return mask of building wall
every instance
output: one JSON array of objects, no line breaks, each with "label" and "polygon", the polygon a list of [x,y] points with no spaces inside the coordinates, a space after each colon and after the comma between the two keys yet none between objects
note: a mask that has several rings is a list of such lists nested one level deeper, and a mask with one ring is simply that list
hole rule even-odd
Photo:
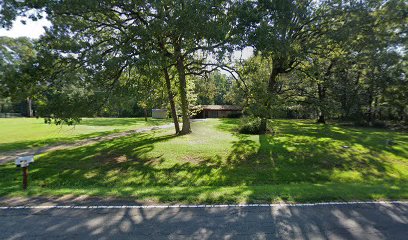
[{"label": "building wall", "polygon": [[[243,114],[241,110],[219,110],[203,109],[203,110],[196,112],[196,114],[191,117],[194,118],[198,119],[203,118],[226,118],[230,117],[231,114],[239,115]],[[238,116],[233,116],[236,117]]]},{"label": "building wall", "polygon": [[165,109],[152,109],[152,118],[162,119],[166,119],[167,117],[167,110]]},{"label": "building wall", "polygon": [[212,110],[203,110],[203,115],[199,114],[196,116],[207,118],[225,118],[229,117],[230,114],[238,114],[242,112],[240,111],[230,111]]}]

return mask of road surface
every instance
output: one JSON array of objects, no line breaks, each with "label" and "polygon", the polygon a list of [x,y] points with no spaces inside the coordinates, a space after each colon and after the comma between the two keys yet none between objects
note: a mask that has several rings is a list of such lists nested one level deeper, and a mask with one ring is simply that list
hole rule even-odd
[{"label": "road surface", "polygon": [[371,239],[408,239],[408,201],[397,203],[332,204],[324,205],[296,205],[250,206],[244,207],[232,206],[204,207],[136,208],[132,207],[116,208],[76,208],[14,209],[0,209],[0,239]]}]

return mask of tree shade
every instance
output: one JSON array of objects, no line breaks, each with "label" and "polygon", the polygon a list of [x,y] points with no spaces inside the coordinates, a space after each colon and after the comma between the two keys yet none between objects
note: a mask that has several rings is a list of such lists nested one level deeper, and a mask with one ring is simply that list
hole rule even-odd
[{"label": "tree shade", "polygon": [[[6,0],[1,3],[0,23],[7,28],[18,15],[26,15],[35,20],[41,17],[45,11],[52,25],[41,39],[28,47],[36,54],[20,61],[8,62],[6,57],[0,63],[2,98],[22,92],[28,103],[35,99],[39,106],[39,114],[50,119],[56,119],[58,123],[71,123],[81,117],[115,113],[123,115],[123,109],[140,109],[145,112],[150,108],[168,107],[175,123],[176,133],[186,134],[192,131],[189,124],[191,104],[239,104],[245,107],[246,114],[261,118],[261,133],[266,130],[266,119],[277,117],[298,117],[317,118],[318,123],[325,123],[327,119],[351,120],[368,125],[380,125],[379,120],[390,120],[406,123],[408,119],[407,85],[406,73],[407,3],[401,0],[375,1],[343,1],[335,0],[313,1],[282,0],[278,1],[185,1],[181,0],[167,1],[14,1]],[[253,46],[256,56],[244,61],[236,61],[231,58],[231,52]],[[1,52],[4,56],[10,55],[3,37]],[[182,115],[183,129],[178,128],[178,114]],[[21,41],[8,39],[10,43]]]}]

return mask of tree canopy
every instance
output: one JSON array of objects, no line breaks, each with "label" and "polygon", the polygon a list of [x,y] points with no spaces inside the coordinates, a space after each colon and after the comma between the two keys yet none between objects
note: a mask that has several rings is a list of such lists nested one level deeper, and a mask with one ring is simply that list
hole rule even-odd
[{"label": "tree canopy", "polygon": [[[35,44],[27,39],[3,39],[0,48],[3,59],[0,63],[3,95],[20,92],[28,99],[35,99],[34,95],[38,95],[38,101],[43,103],[41,114],[50,119],[77,119],[83,116],[106,114],[122,114],[155,107],[169,107],[177,133],[186,134],[190,132],[191,104],[242,104],[246,109],[246,114],[261,118],[260,133],[266,132],[266,119],[274,117],[300,117],[317,118],[319,123],[325,123],[327,119],[353,120],[373,125],[376,120],[389,120],[408,121],[407,96],[406,59],[408,12],[407,3],[402,0],[377,0],[351,1],[337,0],[307,1],[289,0],[236,1],[226,0],[204,1],[199,0],[131,1],[18,1],[6,0],[1,3],[0,14],[0,24],[4,27],[11,27],[12,20],[19,16],[26,16],[35,20],[46,16],[52,25],[35,45],[35,52],[23,51],[21,60],[10,62],[12,45]],[[249,47],[254,49],[254,56],[242,62],[232,58],[235,52]],[[182,130],[178,125],[179,112],[182,117]],[[9,72],[19,73],[18,78]],[[19,79],[14,82],[6,79]]]}]

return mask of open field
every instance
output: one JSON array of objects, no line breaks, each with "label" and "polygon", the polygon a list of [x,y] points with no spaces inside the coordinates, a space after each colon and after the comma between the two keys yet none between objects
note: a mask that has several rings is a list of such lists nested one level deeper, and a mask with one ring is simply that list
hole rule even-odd
[{"label": "open field", "polygon": [[[313,201],[347,200],[408,199],[408,134],[376,129],[343,127],[338,125],[317,125],[310,121],[288,120],[274,120],[276,135],[251,135],[237,134],[235,130],[240,120],[234,119],[210,119],[206,121],[192,123],[193,134],[177,137],[173,135],[173,129],[163,130],[129,136],[74,149],[55,151],[38,156],[30,171],[30,186],[27,192],[21,191],[21,172],[11,163],[0,166],[0,196],[56,196],[68,194],[75,195],[107,196],[136,199],[141,201],[196,203],[265,202],[290,201],[302,202]],[[387,144],[387,140],[394,140],[394,145]]]},{"label": "open field", "polygon": [[63,142],[68,142],[93,137],[105,135],[114,132],[140,128],[143,127],[164,124],[168,120],[149,119],[149,121],[145,123],[144,118],[86,118],[81,121],[81,123],[75,126],[60,126],[44,124],[44,119],[28,118],[0,118],[0,152],[5,151],[29,148],[38,147]]}]

